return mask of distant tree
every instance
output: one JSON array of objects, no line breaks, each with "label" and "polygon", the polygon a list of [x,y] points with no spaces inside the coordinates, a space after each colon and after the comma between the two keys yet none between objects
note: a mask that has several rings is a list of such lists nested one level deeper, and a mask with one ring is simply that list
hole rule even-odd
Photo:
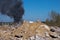
[{"label": "distant tree", "polygon": [[46,19],[46,24],[56,26],[60,26],[60,14],[54,11],[51,11],[49,20]]},{"label": "distant tree", "polygon": [[49,19],[46,19],[45,23],[46,21],[46,24],[49,24]]},{"label": "distant tree", "polygon": [[57,21],[57,19],[59,15],[59,14],[54,11],[51,11],[50,18],[50,20],[55,21]]}]

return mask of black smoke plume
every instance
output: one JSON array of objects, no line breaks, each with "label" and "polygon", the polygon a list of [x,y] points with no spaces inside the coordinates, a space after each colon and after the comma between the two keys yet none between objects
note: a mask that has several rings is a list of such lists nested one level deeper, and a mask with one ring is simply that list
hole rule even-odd
[{"label": "black smoke plume", "polygon": [[21,21],[22,17],[24,13],[24,10],[22,6],[22,1],[20,0],[0,0],[0,11],[1,13],[9,16],[14,18],[14,22],[18,22]]}]

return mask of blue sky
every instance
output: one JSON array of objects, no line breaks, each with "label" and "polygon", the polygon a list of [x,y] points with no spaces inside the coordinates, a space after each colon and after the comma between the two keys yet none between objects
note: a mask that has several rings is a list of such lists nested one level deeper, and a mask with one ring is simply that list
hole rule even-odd
[{"label": "blue sky", "polygon": [[47,20],[45,19],[49,17],[49,13],[53,10],[60,13],[60,0],[24,0],[23,3],[24,1],[25,14],[23,18],[27,20],[35,20],[40,19],[42,21]]},{"label": "blue sky", "polygon": [[[31,20],[36,21],[34,20],[40,19],[41,21],[45,21],[47,17],[48,18],[49,17],[49,13],[53,10],[60,13],[60,0],[23,0],[23,4],[25,11],[25,15],[24,13],[23,19],[27,20]],[[0,21],[3,21],[1,20],[6,21],[13,21],[13,19],[12,19],[7,16],[0,16]]]},{"label": "blue sky", "polygon": [[13,22],[14,21],[13,18],[9,17],[10,16],[0,14],[0,22]]}]

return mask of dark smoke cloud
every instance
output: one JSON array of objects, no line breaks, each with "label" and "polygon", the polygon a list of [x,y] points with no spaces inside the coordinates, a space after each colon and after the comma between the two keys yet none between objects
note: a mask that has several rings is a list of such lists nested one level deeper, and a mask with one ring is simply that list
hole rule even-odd
[{"label": "dark smoke cloud", "polygon": [[24,13],[24,10],[22,6],[22,1],[20,0],[0,0],[0,12],[3,14],[5,14],[9,16],[14,18],[14,22],[18,22],[21,21],[22,17]]}]

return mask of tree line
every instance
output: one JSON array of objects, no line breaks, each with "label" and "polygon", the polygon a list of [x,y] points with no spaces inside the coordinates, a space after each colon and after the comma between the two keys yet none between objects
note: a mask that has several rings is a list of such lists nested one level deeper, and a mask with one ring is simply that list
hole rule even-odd
[{"label": "tree line", "polygon": [[46,19],[45,23],[50,26],[60,26],[60,13],[54,12],[56,11],[51,11],[49,16],[50,17]]}]

